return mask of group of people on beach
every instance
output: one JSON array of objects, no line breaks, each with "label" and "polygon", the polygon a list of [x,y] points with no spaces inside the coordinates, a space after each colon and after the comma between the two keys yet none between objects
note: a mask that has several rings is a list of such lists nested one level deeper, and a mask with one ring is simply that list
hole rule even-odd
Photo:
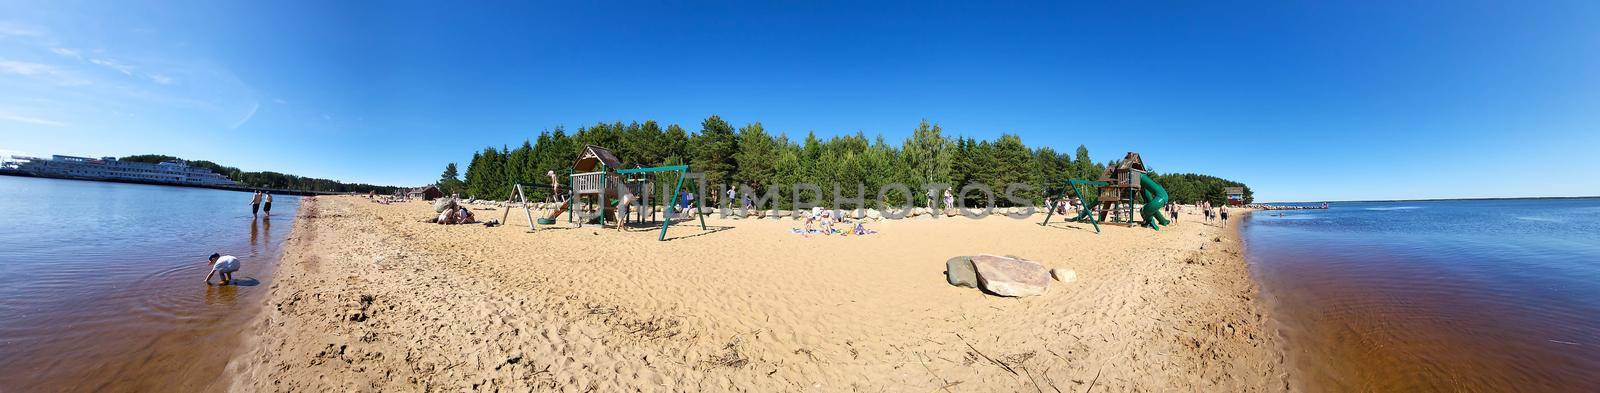
[{"label": "group of people on beach", "polygon": [[[805,219],[804,227],[792,230],[808,238],[811,234],[832,235],[836,234],[845,236],[854,235],[858,236],[863,235],[876,234],[876,230],[866,228],[864,219],[849,220],[837,212],[819,207],[813,207]],[[849,225],[850,230],[838,230],[834,229],[834,224]]]},{"label": "group of people on beach", "polygon": [[1196,205],[1202,210],[1205,220],[1209,222],[1215,219],[1219,219],[1225,223],[1228,219],[1228,210],[1226,206],[1216,206],[1214,209],[1209,201],[1204,201]]},{"label": "group of people on beach", "polygon": [[473,224],[479,223],[476,219],[474,214],[464,205],[458,202],[458,198],[456,194],[452,194],[450,197],[442,198],[435,202],[435,209],[438,214],[433,221],[437,224],[446,225]]}]

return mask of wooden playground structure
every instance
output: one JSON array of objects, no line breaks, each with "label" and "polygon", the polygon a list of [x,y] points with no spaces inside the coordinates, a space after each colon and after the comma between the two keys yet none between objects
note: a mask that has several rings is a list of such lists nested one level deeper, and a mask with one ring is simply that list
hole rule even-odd
[{"label": "wooden playground structure", "polygon": [[[673,216],[678,213],[689,165],[677,165],[623,169],[624,164],[609,149],[587,144],[580,152],[572,167],[568,179],[567,196],[549,216],[539,220],[541,224],[551,224],[565,212],[569,224],[580,227],[584,225],[605,225],[608,218],[618,225],[632,217],[633,222],[655,222],[655,204],[651,203],[659,174],[676,174],[676,184],[662,202],[665,212],[660,222],[661,228],[658,240],[666,240],[667,229],[673,224]],[[512,205],[519,202],[525,211],[529,209],[522,185],[516,183],[504,217],[508,216]],[[701,229],[706,230],[703,199],[696,199],[698,207],[690,210],[699,218]],[[533,215],[528,210],[529,232],[535,231]],[[616,206],[629,195],[634,196],[628,206]],[[704,190],[694,189],[704,196]]]},{"label": "wooden playground structure", "polygon": [[[1098,180],[1068,179],[1066,190],[1059,196],[1074,198],[1081,202],[1082,208],[1077,216],[1066,221],[1091,223],[1097,233],[1101,232],[1098,223],[1109,218],[1111,223],[1123,223],[1130,227],[1134,225],[1135,208],[1141,197],[1144,202],[1141,225],[1158,230],[1161,225],[1167,225],[1171,222],[1161,215],[1160,209],[1168,202],[1168,195],[1164,188],[1151,179],[1140,155],[1130,151],[1117,165],[1107,167]],[[1048,209],[1045,221],[1039,225],[1047,225],[1055,209]]]}]

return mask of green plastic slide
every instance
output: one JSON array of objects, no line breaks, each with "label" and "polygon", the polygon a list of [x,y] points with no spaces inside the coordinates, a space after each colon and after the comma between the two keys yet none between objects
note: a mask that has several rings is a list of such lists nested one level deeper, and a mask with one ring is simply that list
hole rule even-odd
[{"label": "green plastic slide", "polygon": [[1144,173],[1140,173],[1139,178],[1145,203],[1141,211],[1144,225],[1152,228],[1158,230],[1161,225],[1169,225],[1170,221],[1161,214],[1161,209],[1168,203],[1169,197],[1165,189]]}]

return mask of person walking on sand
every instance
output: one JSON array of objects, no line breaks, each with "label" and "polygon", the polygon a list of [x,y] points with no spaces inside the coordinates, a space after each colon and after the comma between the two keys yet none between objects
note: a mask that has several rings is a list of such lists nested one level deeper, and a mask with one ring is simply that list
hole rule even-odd
[{"label": "person walking on sand", "polygon": [[263,193],[264,197],[263,212],[265,215],[270,216],[270,211],[272,207],[272,202],[273,196],[269,193]]},{"label": "person walking on sand", "polygon": [[725,205],[730,210],[735,208],[734,202],[737,198],[737,194],[734,187],[730,185],[726,193],[727,197]]},{"label": "person walking on sand", "polygon": [[258,190],[253,193],[252,198],[250,203],[251,207],[252,217],[258,216],[259,207],[262,201],[262,193]]},{"label": "person walking on sand", "polygon": [[214,253],[208,259],[208,263],[212,267],[205,280],[207,285],[211,285],[211,279],[213,276],[220,275],[221,285],[229,285],[232,281],[232,274],[239,270],[240,264],[239,260],[235,257],[230,255],[225,256],[218,253]]},{"label": "person walking on sand", "polygon": [[1228,219],[1228,210],[1226,206],[1221,206],[1223,207],[1219,207],[1221,221],[1226,222]]},{"label": "person walking on sand", "polygon": [[616,225],[618,232],[623,232],[628,220],[628,215],[632,204],[634,203],[635,195],[631,193],[624,193],[618,203],[616,211]]},{"label": "person walking on sand", "polygon": [[954,197],[950,189],[946,188],[943,193],[943,197],[946,211],[954,209]]}]

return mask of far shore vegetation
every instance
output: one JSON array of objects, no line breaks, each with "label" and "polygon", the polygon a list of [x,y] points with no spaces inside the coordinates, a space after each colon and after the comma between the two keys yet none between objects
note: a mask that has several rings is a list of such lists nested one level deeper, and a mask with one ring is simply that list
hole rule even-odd
[{"label": "far shore vegetation", "polygon": [[386,195],[394,193],[399,187],[345,183],[328,179],[312,178],[267,171],[261,172],[246,172],[234,167],[224,166],[210,161],[200,160],[183,160],[174,156],[148,154],[123,157],[121,161],[156,163],[175,160],[186,161],[189,165],[208,169],[224,176],[246,187],[289,190],[310,192],[363,193],[373,192]]}]

